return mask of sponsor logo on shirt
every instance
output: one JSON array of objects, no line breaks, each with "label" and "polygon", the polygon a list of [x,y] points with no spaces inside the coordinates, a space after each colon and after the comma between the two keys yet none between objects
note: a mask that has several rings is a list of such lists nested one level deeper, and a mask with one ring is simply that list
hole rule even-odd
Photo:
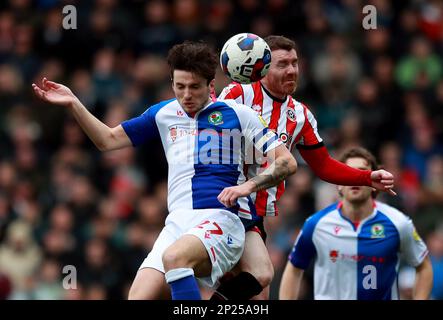
[{"label": "sponsor logo on shirt", "polygon": [[174,127],[170,127],[169,130],[170,135],[172,142],[176,142],[175,141],[177,137],[177,126],[172,126]]},{"label": "sponsor logo on shirt", "polygon": [[413,239],[418,242],[422,241],[422,240],[415,228],[414,227],[413,232],[412,236],[413,234]]},{"label": "sponsor logo on shirt", "polygon": [[289,138],[287,133],[281,133],[279,137],[282,142],[285,143],[288,141],[288,137]]},{"label": "sponsor logo on shirt", "polygon": [[339,226],[335,226],[334,229],[334,233],[337,234],[338,234],[341,229],[341,227]]},{"label": "sponsor logo on shirt", "polygon": [[339,251],[337,250],[331,250],[329,254],[329,256],[332,262],[335,263],[337,259],[339,256]]},{"label": "sponsor logo on shirt", "polygon": [[329,251],[329,257],[334,264],[337,260],[353,261],[354,262],[365,261],[373,263],[385,263],[386,261],[386,257],[378,256],[372,256],[359,254],[350,254],[341,252],[338,250],[333,249]]},{"label": "sponsor logo on shirt", "polygon": [[288,133],[280,133],[279,138],[280,141],[284,143],[285,143],[286,147],[289,148],[292,140],[292,138],[294,136],[290,135],[286,134]]},{"label": "sponsor logo on shirt", "polygon": [[181,138],[187,136],[196,136],[198,132],[197,129],[193,128],[186,128],[175,125],[169,127],[169,134],[172,141],[173,142],[175,142],[177,138]]}]

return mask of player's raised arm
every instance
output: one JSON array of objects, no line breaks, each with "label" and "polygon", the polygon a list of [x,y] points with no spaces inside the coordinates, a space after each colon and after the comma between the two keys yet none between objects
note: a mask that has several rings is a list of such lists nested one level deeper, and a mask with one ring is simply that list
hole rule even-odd
[{"label": "player's raised arm", "polygon": [[386,170],[373,168],[373,170],[361,170],[356,168],[352,168],[339,161],[336,160],[330,156],[327,150],[323,145],[320,145],[316,148],[299,148],[300,153],[304,159],[319,178],[330,183],[341,185],[370,186],[378,190],[378,191],[387,192],[391,195],[397,195],[393,190],[394,184],[394,176]]},{"label": "player's raised arm", "polygon": [[41,87],[33,83],[32,86],[35,94],[44,101],[63,106],[70,110],[70,111],[84,131],[100,151],[106,151],[118,149],[133,145],[121,125],[114,128],[110,128],[99,120],[87,110],[87,109],[73,93],[69,88],[61,84],[43,78],[41,85]]}]

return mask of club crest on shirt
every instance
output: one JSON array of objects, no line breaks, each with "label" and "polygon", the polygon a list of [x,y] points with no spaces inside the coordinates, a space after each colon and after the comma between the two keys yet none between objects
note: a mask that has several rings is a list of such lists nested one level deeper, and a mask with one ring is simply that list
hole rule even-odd
[{"label": "club crest on shirt", "polygon": [[222,113],[218,111],[213,111],[208,117],[209,124],[210,123],[214,125],[218,125],[223,124],[223,118]]},{"label": "club crest on shirt", "polygon": [[371,238],[384,238],[385,236],[384,230],[384,226],[381,224],[373,224],[371,228]]},{"label": "club crest on shirt", "polygon": [[295,122],[296,119],[295,112],[293,109],[288,109],[287,112],[287,117],[290,121]]}]

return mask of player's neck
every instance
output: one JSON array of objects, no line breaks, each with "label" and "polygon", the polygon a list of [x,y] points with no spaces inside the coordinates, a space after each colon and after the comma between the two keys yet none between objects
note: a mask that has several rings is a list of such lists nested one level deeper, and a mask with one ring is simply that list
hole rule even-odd
[{"label": "player's neck", "polygon": [[211,98],[210,96],[207,101],[197,110],[193,111],[187,111],[186,109],[182,107],[185,112],[186,112],[189,117],[194,118],[196,114],[203,110],[206,107],[211,103],[214,102]]},{"label": "player's neck", "polygon": [[286,94],[278,93],[273,90],[272,91],[272,86],[270,86],[268,82],[264,79],[261,81],[260,82],[261,84],[266,93],[273,99],[278,101],[279,100],[283,102],[286,100],[287,96]]},{"label": "player's neck", "polygon": [[215,100],[211,95],[208,98],[208,99],[204,104],[200,110],[204,109],[205,107],[214,102],[215,102],[216,98],[215,96]]},{"label": "player's neck", "polygon": [[348,218],[353,222],[359,222],[371,215],[374,209],[373,201],[369,198],[367,201],[359,203],[352,203],[348,201],[344,200],[343,199],[342,214]]}]

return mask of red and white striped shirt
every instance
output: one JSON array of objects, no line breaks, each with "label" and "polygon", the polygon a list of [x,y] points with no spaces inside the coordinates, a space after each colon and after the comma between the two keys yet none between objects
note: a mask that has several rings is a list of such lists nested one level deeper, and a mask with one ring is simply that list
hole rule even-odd
[{"label": "red and white striped shirt", "polygon": [[[295,145],[304,146],[308,147],[318,145],[322,142],[322,138],[318,135],[317,122],[313,115],[305,105],[288,96],[283,100],[273,97],[263,86],[260,81],[250,84],[246,84],[232,83],[225,88],[220,95],[218,99],[234,99],[238,103],[243,104],[250,107],[262,116],[270,128],[276,132],[281,140],[285,143],[288,149],[292,151]],[[285,188],[284,181],[276,187],[260,191],[250,195],[255,204],[258,215],[267,216],[276,216],[278,213],[276,203],[283,193]],[[260,168],[252,166],[248,166],[246,174],[249,179],[255,176]]]}]

